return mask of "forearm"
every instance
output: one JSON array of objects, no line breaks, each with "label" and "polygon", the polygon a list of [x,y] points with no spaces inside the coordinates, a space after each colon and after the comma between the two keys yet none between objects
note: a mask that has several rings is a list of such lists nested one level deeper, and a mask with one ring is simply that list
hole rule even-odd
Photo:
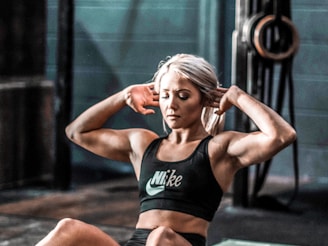
[{"label": "forearm", "polygon": [[67,126],[66,130],[66,134],[69,138],[73,140],[77,136],[75,135],[98,129],[102,127],[108,119],[120,110],[126,105],[126,94],[125,90],[123,90],[111,96],[92,106],[85,111],[80,115],[71,123]]},{"label": "forearm", "polygon": [[234,91],[231,95],[230,99],[232,104],[239,108],[243,112],[252,120],[262,133],[269,137],[274,139],[278,139],[283,142],[290,142],[294,140],[296,135],[295,130],[278,114],[273,110],[264,104],[249,95],[238,88],[233,88]]}]

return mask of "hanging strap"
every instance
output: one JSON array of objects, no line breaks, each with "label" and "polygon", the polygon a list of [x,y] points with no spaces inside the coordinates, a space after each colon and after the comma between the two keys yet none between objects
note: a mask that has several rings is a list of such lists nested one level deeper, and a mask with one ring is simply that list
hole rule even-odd
[{"label": "hanging strap", "polygon": [[[290,123],[295,128],[294,95],[294,90],[292,72],[293,58],[299,47],[299,37],[296,29],[290,19],[290,5],[289,1],[276,0],[268,1],[262,1],[261,11],[259,11],[260,0],[253,0],[252,4],[257,5],[256,10],[245,24],[243,31],[245,39],[249,47],[249,53],[248,74],[249,88],[248,92],[271,107],[273,90],[274,64],[280,62],[280,75],[278,83],[276,111],[281,115],[284,101],[286,94],[286,89],[288,89]],[[256,165],[255,176],[252,198],[257,199],[258,195],[264,184],[271,166],[272,158],[261,165]],[[297,140],[292,144],[293,152],[293,158],[294,180],[295,184],[294,191],[290,200],[286,205],[289,206],[297,195],[299,187],[298,152]],[[266,31],[271,31],[270,40],[267,40]],[[275,31],[279,33],[278,41],[275,37]],[[269,48],[265,47],[269,44]]]}]

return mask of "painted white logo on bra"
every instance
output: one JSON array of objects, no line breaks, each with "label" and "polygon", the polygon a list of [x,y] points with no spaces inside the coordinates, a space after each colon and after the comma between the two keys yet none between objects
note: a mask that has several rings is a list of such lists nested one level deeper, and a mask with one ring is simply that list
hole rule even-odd
[{"label": "painted white logo on bra", "polygon": [[165,187],[179,187],[183,178],[182,175],[175,175],[176,171],[177,170],[170,170],[170,169],[166,171],[156,171],[153,176],[153,177],[149,179],[146,185],[146,191],[149,196],[153,196],[165,190]]},{"label": "painted white logo on bra", "polygon": [[153,186],[151,185],[152,181],[152,179],[149,179],[146,185],[146,191],[148,195],[153,196],[163,191],[164,191],[165,187],[164,185],[157,186]]}]

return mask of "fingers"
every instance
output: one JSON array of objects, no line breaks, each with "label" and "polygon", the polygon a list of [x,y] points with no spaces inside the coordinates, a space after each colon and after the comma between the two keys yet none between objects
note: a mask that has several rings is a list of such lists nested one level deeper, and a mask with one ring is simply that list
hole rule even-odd
[{"label": "fingers", "polygon": [[140,113],[144,115],[155,114],[155,110],[151,109],[143,108],[142,112],[141,110]]},{"label": "fingers", "polygon": [[210,106],[215,108],[219,108],[220,106],[220,102],[213,102]]},{"label": "fingers", "polygon": [[219,88],[215,88],[217,89],[213,91],[213,98],[209,103],[207,106],[217,109],[213,112],[219,115],[223,114],[224,112],[225,111],[221,109],[223,109],[222,106],[225,107],[221,104],[224,104],[225,98],[224,96],[228,90],[227,88],[217,87]]},{"label": "fingers", "polygon": [[[159,95],[154,89],[153,85],[151,85],[153,86],[149,88],[151,88],[152,100],[150,103],[150,106],[154,106],[158,107],[159,105]],[[153,84],[154,84],[155,83],[151,83]]]},{"label": "fingers", "polygon": [[225,88],[220,87],[216,89],[216,93],[218,97],[222,98],[224,95],[228,90],[229,89]]},{"label": "fingers", "polygon": [[221,87],[217,87],[216,90],[223,93],[227,92],[229,89],[227,88]]},{"label": "fingers", "polygon": [[159,95],[155,90],[155,82],[150,82],[152,83],[149,83],[146,85],[148,89],[149,93],[153,95],[154,99],[158,100],[158,95]]},{"label": "fingers", "polygon": [[222,89],[220,88],[216,88],[218,89],[213,92],[213,97],[211,101],[210,101],[208,106],[215,107],[219,107],[221,102],[221,100],[226,92],[228,90],[223,88]]},{"label": "fingers", "polygon": [[154,98],[152,98],[154,102],[158,102],[159,100],[159,94],[156,93],[156,95],[154,92],[153,97]]}]

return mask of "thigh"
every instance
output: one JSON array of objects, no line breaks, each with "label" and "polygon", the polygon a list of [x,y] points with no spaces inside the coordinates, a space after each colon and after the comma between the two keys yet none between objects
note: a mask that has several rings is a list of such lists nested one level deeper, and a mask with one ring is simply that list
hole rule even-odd
[{"label": "thigh", "polygon": [[92,225],[77,220],[71,219],[62,219],[57,225],[48,235],[37,244],[37,246],[54,246],[61,245],[72,246],[76,245],[83,246],[97,245],[102,246],[119,246],[119,244],[112,238],[104,232],[98,228]]},{"label": "thigh", "polygon": [[184,246],[192,246],[192,244],[186,239],[181,235],[177,233],[170,228],[161,226],[155,229],[150,233],[146,243],[146,246],[177,246],[175,245]]},{"label": "thigh", "polygon": [[172,245],[187,246],[206,246],[206,239],[202,236],[197,234],[189,233],[179,233],[175,232],[171,229],[166,227],[160,227],[154,230],[148,229],[136,229],[134,233],[131,238],[124,246],[143,246],[147,245],[152,246],[161,246],[159,245],[168,246]]}]

